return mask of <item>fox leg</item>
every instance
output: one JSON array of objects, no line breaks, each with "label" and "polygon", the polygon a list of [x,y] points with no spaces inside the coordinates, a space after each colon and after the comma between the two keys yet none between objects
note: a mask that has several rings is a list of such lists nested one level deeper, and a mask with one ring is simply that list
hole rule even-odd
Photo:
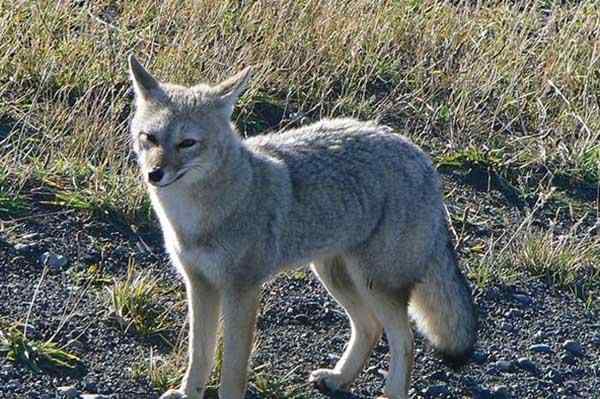
[{"label": "fox leg", "polygon": [[189,338],[188,365],[181,386],[178,390],[171,390],[162,395],[161,399],[181,398],[194,399],[201,399],[213,365],[219,310],[219,299],[218,292],[213,288],[199,280],[188,277],[186,281],[186,288],[188,299],[190,334]]},{"label": "fox leg", "polygon": [[258,288],[240,289],[236,288],[224,289],[222,300],[223,306],[224,336],[224,348],[219,395],[220,399],[241,399],[245,396],[247,383],[248,362],[254,337],[256,316],[258,305]]},{"label": "fox leg", "polygon": [[365,304],[347,272],[342,258],[336,257],[323,262],[314,263],[311,268],[329,292],[345,310],[350,319],[352,331],[350,340],[341,358],[333,369],[319,369],[312,372],[309,380],[323,387],[333,391],[346,388],[358,375],[363,368],[373,347],[381,337],[382,331],[382,326],[373,313]]},{"label": "fox leg", "polygon": [[414,351],[413,335],[410,325],[408,313],[408,289],[404,292],[386,292],[384,288],[371,284],[360,288],[364,296],[383,325],[389,346],[391,360],[383,395],[380,399],[407,399],[413,365]]}]

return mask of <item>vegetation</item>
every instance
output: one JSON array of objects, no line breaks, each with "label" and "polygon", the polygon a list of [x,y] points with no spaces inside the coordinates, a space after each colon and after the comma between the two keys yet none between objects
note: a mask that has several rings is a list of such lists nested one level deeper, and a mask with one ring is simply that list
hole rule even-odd
[{"label": "vegetation", "polygon": [[255,65],[255,79],[242,100],[236,118],[243,134],[252,134],[325,116],[351,115],[363,118],[378,118],[397,127],[435,153],[463,153],[469,148],[502,148],[511,168],[548,172],[592,185],[598,182],[599,105],[595,98],[600,89],[597,38],[600,11],[591,0],[573,6],[551,1],[518,3],[491,2],[478,6],[427,1],[342,3],[307,0],[277,5],[257,1],[242,5],[233,1],[219,2],[165,3],[146,0],[142,2],[43,2],[14,4],[2,1],[0,57],[6,61],[0,67],[0,101],[3,149],[0,160],[1,170],[7,170],[16,190],[28,184],[48,186],[58,205],[87,209],[118,210],[130,216],[148,217],[148,209],[128,151],[127,120],[131,103],[125,56],[134,51],[160,78],[185,84],[221,79],[245,65]]},{"label": "vegetation", "polygon": [[162,292],[158,280],[149,273],[136,272],[133,261],[130,260],[126,277],[122,279],[115,279],[112,286],[106,288],[106,297],[110,311],[110,317],[126,332],[131,329],[142,336],[158,336],[172,328],[172,324],[168,316],[171,309],[164,307],[158,300]]},{"label": "vegetation", "polygon": [[80,358],[51,340],[36,340],[27,337],[25,327],[17,322],[12,325],[8,326],[6,330],[0,330],[0,353],[2,353],[11,361],[21,363],[33,371],[38,373],[44,371],[52,371],[56,369],[75,369],[80,363]]}]

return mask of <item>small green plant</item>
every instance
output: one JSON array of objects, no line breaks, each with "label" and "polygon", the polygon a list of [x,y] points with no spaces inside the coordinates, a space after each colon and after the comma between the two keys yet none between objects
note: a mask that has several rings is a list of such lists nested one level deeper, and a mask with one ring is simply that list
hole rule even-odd
[{"label": "small green plant", "polygon": [[480,148],[472,146],[466,147],[468,148],[459,149],[451,153],[442,154],[436,158],[438,168],[443,169],[475,169],[499,171],[504,167],[505,163],[503,155],[503,149],[488,149],[484,147]]},{"label": "small green plant", "polygon": [[159,392],[163,392],[177,387],[180,385],[186,366],[186,357],[184,348],[180,348],[166,357],[158,356],[154,356],[152,349],[150,352],[150,357],[147,362],[145,360],[137,365],[133,369],[133,378],[147,377],[154,388]]},{"label": "small green plant", "polygon": [[600,179],[600,145],[596,145],[590,147],[583,155],[581,164],[583,169],[582,174],[584,180],[590,183],[597,183]]},{"label": "small green plant", "polygon": [[56,369],[75,369],[80,363],[80,358],[65,349],[50,339],[46,340],[35,340],[26,336],[26,324],[22,325],[16,323],[4,330],[0,330],[0,353],[4,353],[7,359],[13,362],[22,364],[37,373],[44,371],[52,371]]},{"label": "small green plant", "polygon": [[250,385],[259,393],[261,398],[268,399],[304,399],[309,397],[306,393],[308,384],[304,383],[300,384],[292,384],[292,375],[297,371],[298,367],[292,369],[284,376],[280,378],[268,374],[262,370],[270,366],[270,364],[264,364],[255,368],[252,375]]},{"label": "small green plant", "polygon": [[86,268],[82,270],[77,270],[73,269],[70,273],[77,284],[84,286],[104,286],[109,285],[113,282],[111,278],[106,274],[101,266],[97,264],[91,264]]},{"label": "small green plant", "polygon": [[122,280],[114,280],[112,286],[106,288],[110,311],[110,316],[125,332],[131,329],[143,336],[159,336],[163,338],[162,334],[173,326],[168,316],[170,309],[166,309],[156,300],[162,293],[158,279],[150,275],[150,272],[138,273],[135,269],[134,262],[130,258],[126,278]]},{"label": "small green plant", "polygon": [[552,282],[565,287],[573,287],[579,280],[587,280],[591,282],[600,275],[600,240],[590,237],[578,237],[574,234],[556,235],[551,231],[533,231],[526,233],[523,239],[514,247],[510,261],[514,266],[526,269],[537,275],[550,278]]},{"label": "small green plant", "polygon": [[9,190],[10,184],[5,173],[0,173],[0,216],[8,216],[17,217],[24,214],[29,208],[24,198],[20,195],[14,193]]}]

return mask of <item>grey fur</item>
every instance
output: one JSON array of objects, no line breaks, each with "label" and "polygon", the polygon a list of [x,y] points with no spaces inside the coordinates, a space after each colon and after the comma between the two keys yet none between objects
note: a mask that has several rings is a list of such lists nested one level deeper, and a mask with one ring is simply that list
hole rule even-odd
[{"label": "grey fur", "polygon": [[[437,173],[426,155],[406,138],[377,123],[345,119],[324,120],[302,128],[241,140],[229,120],[233,105],[250,77],[248,69],[218,86],[199,85],[189,88],[162,83],[150,90],[139,90],[149,75],[134,59],[130,64],[137,105],[131,131],[137,156],[154,207],[159,217],[171,259],[185,278],[191,314],[190,363],[181,388],[164,393],[163,398],[201,398],[214,354],[215,317],[204,323],[201,315],[221,311],[224,317],[225,349],[220,394],[221,399],[242,399],[246,388],[246,368],[254,330],[256,298],[261,284],[282,270],[313,262],[313,270],[351,317],[352,339],[335,369],[313,371],[311,381],[331,389],[344,389],[355,378],[384,329],[389,339],[392,360],[384,395],[389,398],[406,398],[412,364],[412,336],[408,322],[408,303],[420,328],[437,348],[456,357],[468,352],[474,344],[476,320],[468,287],[458,268],[449,241],[446,217]],[[148,173],[159,168],[165,174],[159,182],[149,183]],[[184,139],[196,140],[194,145],[185,149],[180,146]]]}]

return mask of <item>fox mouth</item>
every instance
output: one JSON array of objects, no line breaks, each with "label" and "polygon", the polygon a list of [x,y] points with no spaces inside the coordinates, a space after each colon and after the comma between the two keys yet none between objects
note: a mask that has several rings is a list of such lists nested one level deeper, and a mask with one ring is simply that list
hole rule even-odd
[{"label": "fox mouth", "polygon": [[164,184],[155,184],[149,183],[159,188],[164,188],[169,186],[181,179],[188,171],[187,169],[183,171],[176,175],[174,179]]}]

